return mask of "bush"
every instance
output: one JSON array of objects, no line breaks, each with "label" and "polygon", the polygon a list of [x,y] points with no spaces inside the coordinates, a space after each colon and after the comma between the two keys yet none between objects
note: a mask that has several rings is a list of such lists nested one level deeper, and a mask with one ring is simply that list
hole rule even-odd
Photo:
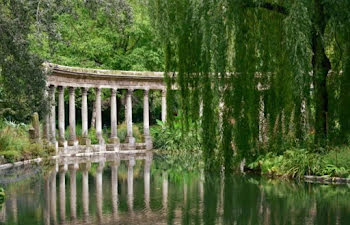
[{"label": "bush", "polygon": [[166,154],[160,156],[164,158],[160,161],[165,164],[164,168],[173,168],[170,169],[178,172],[189,171],[193,171],[197,170],[202,167],[202,154],[199,133],[196,129],[195,124],[189,120],[189,127],[187,132],[182,129],[180,121],[176,120],[172,127],[165,124],[160,121],[157,121],[157,126],[153,126],[151,129],[151,134],[153,138],[153,145],[155,149],[158,149]]},{"label": "bush", "polygon": [[[120,142],[125,142],[125,139],[127,135],[127,127],[126,123],[123,123],[118,125],[117,135],[120,140]],[[133,124],[133,135],[135,138],[137,143],[140,143],[144,141],[143,138],[143,132],[141,133],[140,129],[138,125],[139,124]]]},{"label": "bush", "polygon": [[261,156],[255,161],[247,166],[251,169],[260,170],[262,174],[265,174],[281,176],[286,176],[300,178],[306,175],[331,176],[346,177],[350,177],[350,150],[348,146],[343,148],[336,148],[324,154],[319,154],[310,152],[304,149],[292,149],[285,151],[282,155],[278,155],[271,153]]},{"label": "bush", "polygon": [[21,124],[15,124],[11,122],[5,122],[1,122],[0,129],[0,155],[4,158],[6,162],[12,162],[29,159],[41,157],[47,157],[55,153],[55,147],[50,145],[45,145],[40,143],[34,144],[30,143],[28,132],[28,126]]}]

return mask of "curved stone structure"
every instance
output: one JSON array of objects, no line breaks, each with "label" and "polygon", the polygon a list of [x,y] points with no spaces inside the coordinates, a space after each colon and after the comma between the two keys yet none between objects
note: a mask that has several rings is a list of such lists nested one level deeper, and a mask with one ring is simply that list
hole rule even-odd
[{"label": "curved stone structure", "polygon": [[[162,120],[165,121],[166,115],[166,85],[164,81],[164,76],[162,72],[146,72],[91,69],[75,67],[70,67],[47,63],[45,66],[49,73],[47,80],[47,85],[49,88],[49,97],[51,104],[49,117],[47,122],[49,126],[47,137],[54,144],[56,144],[56,102],[58,102],[58,127],[59,129],[58,146],[59,153],[78,149],[87,151],[92,150],[112,150],[114,151],[136,149],[152,149],[152,141],[149,130],[149,107],[148,96],[149,90],[158,90],[162,91]],[[135,143],[135,139],[132,132],[132,95],[133,91],[139,89],[144,90],[144,129],[145,143]],[[122,89],[127,90],[126,103],[127,143],[120,144],[117,134],[117,114],[116,93]],[[101,91],[101,90],[102,89],[111,89],[111,135],[107,144],[105,142],[102,135]],[[89,89],[96,89],[96,99],[95,103],[96,113],[96,120],[95,124],[96,130],[96,134],[99,144],[91,147],[88,137],[88,111],[87,98]],[[75,90],[81,88],[82,98],[81,107],[82,129],[82,137],[79,144],[77,141],[75,129],[76,124],[75,95]],[[69,90],[69,134],[68,143],[65,139],[65,123],[64,94],[64,88]],[[55,100],[55,92],[57,88],[58,94],[58,101]]]}]

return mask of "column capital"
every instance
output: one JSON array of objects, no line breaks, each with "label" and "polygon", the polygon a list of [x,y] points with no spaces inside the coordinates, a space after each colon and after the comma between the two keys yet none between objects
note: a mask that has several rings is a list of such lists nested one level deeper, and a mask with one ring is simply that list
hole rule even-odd
[{"label": "column capital", "polygon": [[166,89],[162,89],[162,96],[165,97],[166,96],[167,90]]},{"label": "column capital", "polygon": [[116,95],[118,90],[117,88],[112,88],[111,90],[111,94],[114,95]]},{"label": "column capital", "polygon": [[49,85],[51,86],[48,86],[50,94],[54,93],[56,89],[57,88],[53,85]]},{"label": "column capital", "polygon": [[75,92],[75,87],[69,87],[69,93],[72,94]]},{"label": "column capital", "polygon": [[64,91],[65,87],[63,86],[58,86],[57,88],[60,93],[62,93]]},{"label": "column capital", "polygon": [[128,90],[127,88],[127,94],[130,95],[133,93],[134,89],[133,88],[129,88]]},{"label": "column capital", "polygon": [[81,88],[82,94],[87,94],[87,93],[89,89],[90,88],[84,87]]},{"label": "column capital", "polygon": [[148,97],[149,93],[149,89],[147,88],[145,89],[144,90],[144,95],[147,95]]}]

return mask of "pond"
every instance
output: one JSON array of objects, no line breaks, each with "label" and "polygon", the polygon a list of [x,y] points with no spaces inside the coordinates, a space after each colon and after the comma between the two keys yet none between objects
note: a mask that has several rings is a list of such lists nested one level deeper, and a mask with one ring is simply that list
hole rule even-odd
[{"label": "pond", "polygon": [[112,154],[84,157],[61,158],[38,168],[32,165],[0,174],[0,185],[4,187],[6,194],[6,200],[0,207],[0,224],[70,224],[74,225],[85,224],[217,224],[350,224],[350,188],[346,186],[338,186],[300,183],[293,181],[285,181],[249,175],[239,175],[225,176],[205,174],[201,172],[181,172],[173,170],[167,170],[162,158],[150,153],[133,155],[116,153]]}]

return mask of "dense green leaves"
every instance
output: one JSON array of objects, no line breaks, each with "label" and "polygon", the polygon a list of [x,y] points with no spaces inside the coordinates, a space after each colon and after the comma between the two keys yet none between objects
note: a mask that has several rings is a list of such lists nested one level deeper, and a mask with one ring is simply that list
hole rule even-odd
[{"label": "dense green leaves", "polygon": [[[349,124],[348,75],[347,69],[348,61],[349,14],[350,9],[348,1],[310,1],[306,0],[288,1],[236,0],[232,1],[198,0],[184,1],[186,0],[166,1],[152,0],[149,7],[155,26],[167,50],[166,64],[171,65],[166,72],[177,71],[177,82],[181,95],[181,106],[183,125],[186,129],[189,120],[196,120],[196,114],[190,114],[191,109],[200,108],[195,102],[203,102],[202,131],[203,152],[207,168],[211,169],[215,158],[223,157],[225,169],[231,167],[234,155],[239,159],[255,159],[258,155],[267,151],[282,153],[291,146],[309,147],[314,136],[315,149],[328,143],[344,143]],[[194,102],[189,99],[199,99]]]}]

